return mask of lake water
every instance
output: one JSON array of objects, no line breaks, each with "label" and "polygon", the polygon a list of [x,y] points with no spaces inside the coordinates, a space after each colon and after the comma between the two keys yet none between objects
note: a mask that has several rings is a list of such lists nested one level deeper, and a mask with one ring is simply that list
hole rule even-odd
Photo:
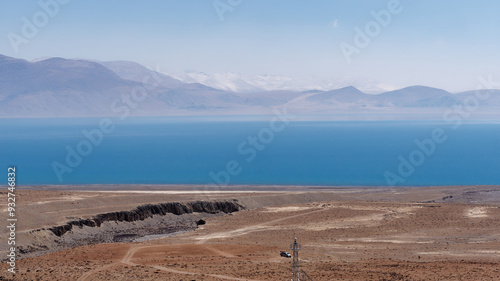
[{"label": "lake water", "polygon": [[278,121],[271,124],[268,120],[228,122],[219,120],[205,121],[182,118],[130,118],[124,121],[91,118],[87,119],[2,119],[0,126],[0,161],[5,171],[0,174],[0,182],[7,183],[7,166],[17,166],[17,180],[19,185],[57,184],[210,184],[315,185],[337,186],[342,185],[386,186],[392,184],[399,186],[500,184],[500,124],[471,122],[455,128],[445,122],[421,121],[342,122],[292,121],[287,124]]}]

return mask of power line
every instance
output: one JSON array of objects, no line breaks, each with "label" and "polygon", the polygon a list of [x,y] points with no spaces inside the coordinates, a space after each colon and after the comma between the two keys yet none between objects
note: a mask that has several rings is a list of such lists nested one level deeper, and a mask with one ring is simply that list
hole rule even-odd
[{"label": "power line", "polygon": [[297,239],[295,236],[294,241],[294,243],[290,245],[290,247],[293,252],[292,273],[292,277],[291,281],[301,281],[301,273],[303,274],[304,278],[302,278],[304,280],[312,281],[312,280],[309,276],[304,270],[300,270],[299,263],[299,255],[298,253],[301,248],[301,245],[297,243]]},{"label": "power line", "polygon": [[292,275],[292,281],[300,281],[300,276],[299,261],[299,257],[298,253],[300,249],[300,245],[297,243],[297,239],[296,237],[293,244],[291,244],[291,248],[293,252],[293,256]]}]

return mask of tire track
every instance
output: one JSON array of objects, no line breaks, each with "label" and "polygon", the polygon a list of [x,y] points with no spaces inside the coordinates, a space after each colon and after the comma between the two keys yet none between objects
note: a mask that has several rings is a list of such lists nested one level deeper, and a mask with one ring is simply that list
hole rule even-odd
[{"label": "tire track", "polygon": [[[217,278],[226,280],[249,281],[263,281],[254,279],[240,278],[231,276],[215,274],[203,274],[195,272],[183,271],[156,265],[147,265],[137,264],[131,261],[137,251],[144,249],[151,248],[158,248],[158,245],[150,245],[146,246],[131,246],[127,252],[122,258],[121,260],[95,269],[85,273],[76,280],[79,281],[88,281],[96,273],[107,270],[116,266],[122,265],[137,266],[139,265],[146,266],[160,270],[166,272],[180,274],[195,276],[203,275]],[[208,249],[223,256],[233,256],[222,251],[217,250],[209,246],[207,246]]]}]

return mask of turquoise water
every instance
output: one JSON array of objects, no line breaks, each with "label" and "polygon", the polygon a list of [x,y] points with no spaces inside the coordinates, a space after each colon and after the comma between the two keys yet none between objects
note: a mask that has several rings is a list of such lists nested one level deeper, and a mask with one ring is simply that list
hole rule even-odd
[{"label": "turquoise water", "polygon": [[[0,181],[7,183],[7,166],[12,165],[17,167],[18,185],[55,184],[122,184],[139,183],[162,184],[230,184],[325,185],[329,186],[346,185],[385,186],[391,184],[399,186],[500,184],[500,124],[469,123],[454,129],[449,123],[428,121],[336,122],[293,121],[288,124],[276,123],[272,127],[268,121],[241,121],[237,122],[209,121],[200,122],[195,119],[157,118],[130,118],[124,121],[111,120],[115,130],[110,132],[94,135],[94,144],[81,132],[99,129],[100,118],[84,119],[2,119],[0,126],[0,161],[5,171],[0,174]],[[440,143],[429,144],[424,152],[415,142],[431,139],[433,130],[442,130]],[[67,161],[68,148],[79,155]],[[412,167],[405,166],[400,174],[401,159],[405,159]],[[257,140],[252,145],[248,138],[254,136]]]}]

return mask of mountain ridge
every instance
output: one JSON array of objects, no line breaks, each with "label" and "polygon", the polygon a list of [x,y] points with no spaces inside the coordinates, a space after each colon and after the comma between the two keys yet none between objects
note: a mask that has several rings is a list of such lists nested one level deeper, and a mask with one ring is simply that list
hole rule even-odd
[{"label": "mountain ridge", "polygon": [[[402,114],[408,112],[424,115],[431,111],[442,114],[443,109],[466,101],[466,97],[474,97],[476,91],[466,91],[454,94],[444,90],[421,85],[417,85],[378,94],[367,94],[353,86],[349,86],[326,91],[317,90],[299,91],[282,90],[278,91],[260,91],[245,93],[217,89],[198,83],[186,83],[162,73],[147,68],[135,62],[123,61],[102,62],[78,59],[50,58],[33,62],[0,55],[0,117],[68,117],[113,116],[117,115],[116,106],[127,106],[131,116],[221,115],[259,115],[272,114],[274,107],[285,106],[294,114],[372,114],[387,113]],[[483,95],[489,98],[477,103],[492,112],[500,112],[500,90],[482,90]]]}]

